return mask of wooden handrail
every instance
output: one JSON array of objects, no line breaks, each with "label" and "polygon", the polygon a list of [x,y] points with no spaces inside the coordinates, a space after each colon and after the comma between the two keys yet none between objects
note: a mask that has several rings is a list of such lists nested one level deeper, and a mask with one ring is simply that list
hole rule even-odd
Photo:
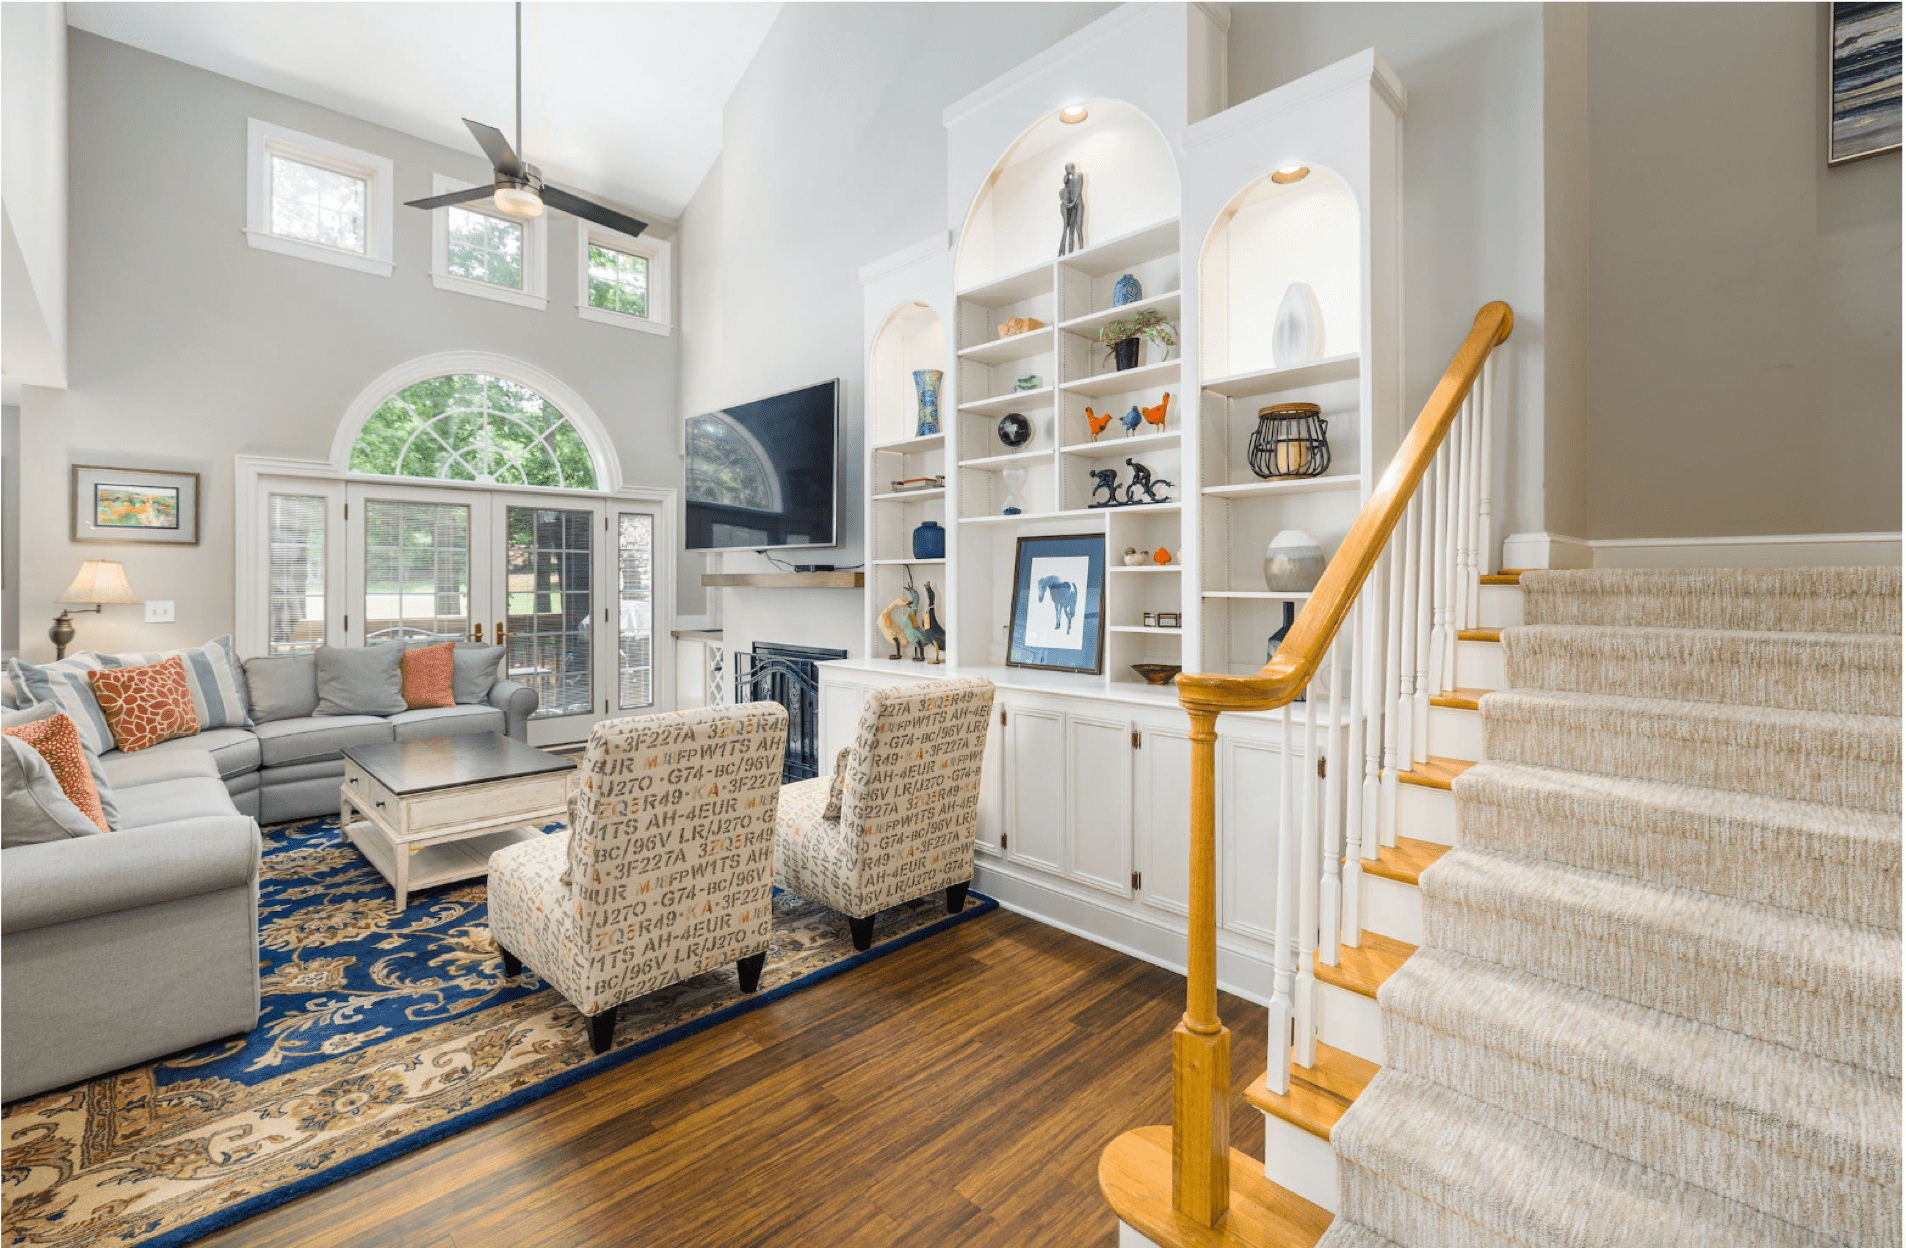
[{"label": "wooden handrail", "polygon": [[[1224,712],[1264,711],[1289,705],[1308,684],[1331,646],[1368,574],[1376,564],[1494,348],[1510,336],[1514,316],[1508,304],[1496,300],[1480,309],[1468,334],[1275,655],[1254,675],[1182,674],[1177,678],[1180,702],[1190,716],[1192,745],[1186,1012],[1173,1033],[1172,1203],[1178,1215],[1201,1227],[1215,1228],[1224,1220],[1230,1203],[1229,1108],[1229,1033],[1217,1016],[1216,957],[1215,753],[1218,716]],[[1274,1044],[1271,1061],[1285,1060]]]},{"label": "wooden handrail", "polygon": [[1245,677],[1217,673],[1181,674],[1175,679],[1181,705],[1192,714],[1271,710],[1289,704],[1305,689],[1323,660],[1366,577],[1376,563],[1492,350],[1511,335],[1514,315],[1508,303],[1495,300],[1479,309],[1470,331],[1272,659],[1258,672]]}]

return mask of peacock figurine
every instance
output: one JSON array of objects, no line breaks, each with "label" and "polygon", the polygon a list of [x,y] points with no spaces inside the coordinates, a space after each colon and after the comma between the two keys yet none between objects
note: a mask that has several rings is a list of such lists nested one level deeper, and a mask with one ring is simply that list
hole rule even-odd
[{"label": "peacock figurine", "polygon": [[1152,407],[1144,407],[1140,409],[1144,421],[1161,431],[1165,428],[1167,412],[1171,396],[1169,392],[1165,392],[1159,404]]},{"label": "peacock figurine", "polygon": [[1097,413],[1088,405],[1085,409],[1085,417],[1092,442],[1096,441],[1097,437],[1107,428],[1113,418],[1111,412]]},{"label": "peacock figurine", "polygon": [[925,581],[924,585],[926,600],[926,631],[929,641],[934,651],[935,657],[927,661],[931,664],[940,664],[944,662],[946,631],[937,614],[936,595],[931,581]]},{"label": "peacock figurine", "polygon": [[924,662],[925,650],[929,635],[922,623],[921,610],[921,595],[916,587],[909,585],[902,591],[906,598],[906,612],[895,620],[907,642],[914,647],[913,661]]},{"label": "peacock figurine", "polygon": [[901,647],[906,635],[896,622],[896,618],[904,618],[909,605],[908,599],[904,594],[892,601],[878,616],[876,621],[877,627],[882,636],[893,644],[893,653],[887,657],[891,660],[900,660],[903,656]]}]

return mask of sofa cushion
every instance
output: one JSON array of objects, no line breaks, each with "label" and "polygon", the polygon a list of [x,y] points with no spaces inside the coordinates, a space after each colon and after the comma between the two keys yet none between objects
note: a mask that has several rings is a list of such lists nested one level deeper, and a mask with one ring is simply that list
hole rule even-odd
[{"label": "sofa cushion", "polygon": [[220,779],[218,769],[212,755],[203,749],[160,750],[156,748],[132,754],[113,751],[101,759],[105,774],[116,791],[160,782],[197,777]]},{"label": "sofa cushion", "polygon": [[249,687],[254,724],[307,717],[316,712],[318,702],[316,654],[305,653],[244,659],[243,670]]},{"label": "sofa cushion", "polygon": [[500,709],[487,706],[452,706],[407,711],[389,718],[396,740],[401,741],[464,733],[505,732],[505,715]]},{"label": "sofa cushion", "polygon": [[315,761],[283,764],[261,774],[266,785],[272,787],[302,783],[309,780],[326,779],[340,786],[346,765],[345,760],[341,756]]},{"label": "sofa cushion", "polygon": [[0,849],[99,834],[100,830],[64,793],[45,760],[27,743],[10,736],[0,738]]},{"label": "sofa cushion", "polygon": [[101,669],[88,673],[97,700],[112,732],[115,745],[122,752],[136,752],[173,739],[199,735],[201,725],[182,659],[175,655],[156,663],[133,667]]},{"label": "sofa cushion", "polygon": [[97,655],[81,654],[47,664],[32,664],[16,658],[8,661],[8,682],[23,707],[38,703],[52,703],[73,719],[82,737],[95,752],[102,753],[113,748],[112,735],[91,688],[88,673],[101,667]]},{"label": "sofa cushion", "polygon": [[66,797],[102,832],[110,829],[102,808],[98,791],[79,732],[69,716],[62,712],[46,719],[0,730],[5,736],[21,742],[37,752],[46,763]]},{"label": "sofa cushion", "polygon": [[254,729],[221,728],[205,731],[196,736],[168,741],[141,752],[142,757],[161,756],[173,753],[203,752],[210,755],[219,775],[227,780],[256,770],[261,764],[260,744]]},{"label": "sofa cushion", "polygon": [[[102,762],[102,756],[87,745],[82,732],[81,741],[89,770],[94,780],[101,807],[108,829],[118,828],[119,814],[115,793]],[[0,714],[0,727],[12,727],[45,719],[62,712],[57,703],[35,703],[21,709],[10,709]]]},{"label": "sofa cushion", "polygon": [[324,646],[317,651],[318,716],[394,715],[405,710],[399,667],[405,648],[402,644],[387,643],[363,648]]},{"label": "sofa cushion", "polygon": [[498,679],[504,652],[504,646],[459,642],[454,649],[453,693],[455,702],[461,705],[483,704],[488,701],[492,688]]},{"label": "sofa cushion", "polygon": [[392,724],[382,717],[367,715],[337,715],[309,717],[261,724],[255,729],[264,766],[274,766],[285,763],[315,761],[338,757],[344,746],[387,743],[393,740]]},{"label": "sofa cushion", "polygon": [[123,828],[128,829],[195,819],[229,816],[238,813],[223,783],[215,777],[193,776],[149,783],[127,790],[122,810]]},{"label": "sofa cushion", "polygon": [[220,636],[201,646],[157,652],[95,655],[94,659],[104,669],[140,667],[178,657],[181,661],[201,728],[251,726],[241,668],[234,651],[230,634]]}]

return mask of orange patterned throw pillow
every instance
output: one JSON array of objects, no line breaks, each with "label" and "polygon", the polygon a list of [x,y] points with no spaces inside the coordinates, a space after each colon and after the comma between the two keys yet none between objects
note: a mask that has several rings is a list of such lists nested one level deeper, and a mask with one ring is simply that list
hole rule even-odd
[{"label": "orange patterned throw pillow", "polygon": [[66,714],[60,713],[47,718],[0,730],[30,746],[44,758],[66,797],[103,832],[110,831],[77,727]]},{"label": "orange patterned throw pillow", "polygon": [[128,753],[145,749],[171,739],[199,734],[200,726],[182,658],[176,655],[159,662],[135,667],[91,670],[86,674],[118,749]]},{"label": "orange patterned throw pillow", "polygon": [[452,681],[454,669],[454,642],[408,650],[401,656],[402,695],[408,709],[441,708],[455,706]]}]

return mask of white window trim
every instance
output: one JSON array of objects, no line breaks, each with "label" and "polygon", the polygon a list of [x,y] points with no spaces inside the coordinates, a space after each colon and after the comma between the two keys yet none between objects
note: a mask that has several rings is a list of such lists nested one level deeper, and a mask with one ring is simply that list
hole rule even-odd
[{"label": "white window trim", "polygon": [[[647,236],[633,237],[577,218],[577,304],[579,316],[585,320],[666,336],[672,332],[672,242]],[[648,262],[648,317],[637,317],[596,307],[588,303],[588,249],[593,244],[644,257]]]},{"label": "white window trim", "polygon": [[[247,143],[247,222],[244,232],[249,244],[255,248],[387,277],[394,272],[394,165],[390,159],[252,118],[248,118]],[[274,234],[270,228],[270,157],[273,153],[359,178],[366,182],[366,250],[365,254]]]},{"label": "white window trim", "polygon": [[[547,309],[547,214],[531,219],[514,218],[490,209],[481,199],[460,206],[467,210],[524,227],[524,287],[521,291],[451,275],[448,271],[448,207],[432,211],[432,245],[431,278],[437,288],[494,300],[541,311]],[[433,196],[466,189],[476,184],[435,173],[433,177]]]}]

